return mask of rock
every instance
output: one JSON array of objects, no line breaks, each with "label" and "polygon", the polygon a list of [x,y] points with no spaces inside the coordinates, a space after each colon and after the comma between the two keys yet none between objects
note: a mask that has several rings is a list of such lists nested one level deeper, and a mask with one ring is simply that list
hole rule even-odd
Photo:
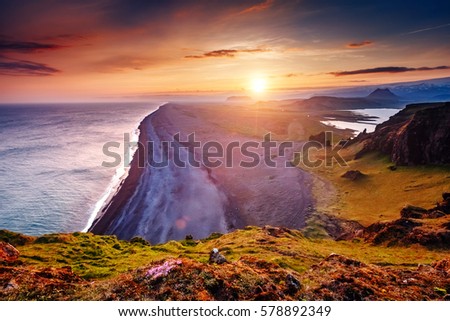
[{"label": "rock", "polygon": [[388,166],[388,169],[392,171],[393,171],[397,170],[397,166],[393,165],[389,165],[391,166]]},{"label": "rock", "polygon": [[419,207],[411,205],[407,205],[402,208],[400,213],[402,218],[413,218],[420,219],[426,217],[428,212],[426,209]]},{"label": "rock", "polygon": [[221,254],[217,248],[215,248],[210,252],[209,263],[211,264],[215,264],[213,263],[220,264],[227,263],[227,261],[225,257]]},{"label": "rock", "polygon": [[0,242],[0,262],[12,262],[16,261],[19,257],[19,251],[14,247],[10,244],[5,242]]},{"label": "rock", "polygon": [[442,194],[443,201],[438,203],[436,207],[431,210],[438,210],[443,212],[446,214],[450,214],[450,193],[446,193],[448,192]]},{"label": "rock", "polygon": [[427,218],[433,219],[442,217],[446,215],[447,214],[439,210],[429,210],[426,217]]},{"label": "rock", "polygon": [[410,244],[418,241],[415,236],[412,240],[412,238],[415,232],[415,228],[422,226],[422,223],[417,222],[410,219],[402,218],[397,220],[388,222],[378,222],[371,225],[367,227],[363,233],[363,237],[367,240],[377,245],[385,243],[390,246],[400,244]]},{"label": "rock", "polygon": [[445,200],[436,205],[435,207],[427,210],[423,208],[411,205],[407,205],[402,209],[400,213],[402,218],[426,219],[432,219],[439,218],[445,216],[450,213],[450,202]]},{"label": "rock", "polygon": [[301,289],[301,285],[300,281],[290,274],[289,273],[286,277],[286,279],[287,293],[292,295],[296,293]]},{"label": "rock", "polygon": [[358,170],[349,170],[340,177],[342,177],[348,179],[352,181],[358,180],[366,176],[366,175],[361,172]]},{"label": "rock", "polygon": [[282,227],[274,227],[267,225],[263,227],[263,231],[264,229],[268,234],[269,235],[275,237],[279,237],[289,232],[289,229]]},{"label": "rock", "polygon": [[345,256],[334,253],[331,253],[329,256],[320,263],[321,265],[329,263],[337,264],[341,264],[345,266],[349,266],[360,267],[365,266],[363,263],[352,259]]}]

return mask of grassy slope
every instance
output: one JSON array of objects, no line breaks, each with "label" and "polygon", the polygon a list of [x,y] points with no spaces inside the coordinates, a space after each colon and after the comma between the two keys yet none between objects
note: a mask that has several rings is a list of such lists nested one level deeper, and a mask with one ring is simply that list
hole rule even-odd
[{"label": "grassy slope", "polygon": [[358,241],[340,241],[312,239],[305,238],[299,231],[292,231],[283,234],[279,237],[270,236],[266,230],[254,227],[243,229],[224,235],[214,235],[207,239],[199,241],[171,241],[165,244],[152,246],[118,240],[113,236],[96,236],[89,233],[57,234],[42,237],[33,242],[17,247],[21,254],[20,259],[24,265],[38,268],[70,266],[75,273],[86,279],[103,279],[116,276],[121,273],[126,272],[162,259],[183,257],[192,259],[199,262],[206,263],[209,257],[209,253],[212,248],[219,248],[229,261],[236,261],[243,256],[250,256],[277,264],[282,267],[302,273],[332,253],[336,253],[356,259],[363,262],[391,266],[405,266],[405,262],[410,266],[416,266],[420,263],[427,264],[443,258],[449,252],[441,251],[430,251],[419,246],[392,248],[380,246],[374,246]]},{"label": "grassy slope", "polygon": [[[433,207],[441,198],[442,192],[450,190],[450,166],[398,166],[394,172],[387,167],[393,165],[386,156],[375,153],[368,154],[357,160],[353,159],[353,150],[340,152],[342,156],[346,159],[348,167],[342,167],[336,164],[331,167],[321,167],[314,169],[301,167],[306,170],[311,171],[329,182],[334,186],[336,194],[330,196],[329,202],[322,202],[317,210],[331,214],[341,218],[355,220],[366,226],[379,221],[398,219],[401,208],[408,204],[428,208]],[[347,170],[359,170],[367,176],[354,182],[341,177]],[[315,190],[316,194],[323,193],[323,189],[318,180]],[[320,158],[324,155],[315,155]]]}]

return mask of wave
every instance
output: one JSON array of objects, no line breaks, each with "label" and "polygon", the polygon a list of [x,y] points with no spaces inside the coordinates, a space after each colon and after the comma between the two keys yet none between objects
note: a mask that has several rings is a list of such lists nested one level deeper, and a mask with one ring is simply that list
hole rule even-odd
[{"label": "wave", "polygon": [[1,150],[0,151],[0,157],[5,157],[10,155],[14,155],[14,156],[22,154],[26,156],[33,152],[38,151],[40,151],[50,149],[54,149],[59,147],[59,145],[36,145],[34,146],[14,147],[8,148]]}]

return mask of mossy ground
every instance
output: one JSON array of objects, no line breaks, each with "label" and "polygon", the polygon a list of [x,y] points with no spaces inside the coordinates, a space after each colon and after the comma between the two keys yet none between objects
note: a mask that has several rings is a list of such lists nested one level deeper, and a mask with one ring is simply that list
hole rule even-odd
[{"label": "mossy ground", "polygon": [[[392,220],[399,218],[399,212],[407,204],[428,208],[433,207],[441,198],[442,193],[450,190],[450,165],[435,166],[431,165],[423,166],[396,166],[394,171],[389,168],[395,165],[389,161],[389,157],[375,152],[365,155],[361,158],[354,160],[354,154],[359,146],[355,146],[349,149],[343,149],[339,153],[345,159],[347,166],[341,166],[335,163],[329,167],[323,166],[315,168],[300,167],[317,175],[315,193],[323,201],[318,204],[318,211],[329,213],[339,218],[356,221],[365,226],[381,221]],[[353,181],[341,177],[348,170],[358,170],[366,175],[362,178]],[[326,180],[334,187],[332,192],[323,188],[323,183],[320,179]],[[324,158],[323,152],[313,155],[313,157]]]},{"label": "mossy ground", "polygon": [[[430,250],[420,246],[400,247],[375,246],[358,240],[348,241],[336,241],[329,239],[308,239],[299,231],[282,228],[268,228],[250,227],[223,235],[215,234],[204,240],[171,241],[167,243],[153,246],[134,242],[122,241],[112,236],[99,236],[88,233],[56,234],[42,236],[17,247],[21,255],[16,263],[0,264],[0,299],[7,300],[174,300],[210,300],[259,299],[264,300],[333,299],[328,290],[324,292],[322,284],[331,289],[337,281],[320,271],[327,268],[340,279],[350,273],[352,279],[358,277],[358,265],[326,263],[334,252],[345,261],[347,257],[357,261],[366,269],[375,271],[379,274],[408,275],[407,270],[417,274],[417,266],[442,260],[449,256],[450,252],[442,250]],[[433,296],[435,286],[450,291],[446,277],[440,277],[434,282],[425,281],[433,276],[426,276],[419,292],[409,289],[412,299],[424,299],[425,292],[429,299],[438,299],[442,296]],[[146,276],[148,269],[174,259],[182,261],[168,276],[154,280]],[[386,280],[369,276],[369,272],[364,287],[373,282],[379,283],[370,294],[372,299],[382,299],[384,295],[381,288]],[[229,262],[223,265],[208,265],[209,251],[217,247]],[[291,293],[288,285],[289,274],[303,285]],[[391,299],[400,299],[402,288],[397,285],[397,280],[393,286],[397,295]],[[354,296],[336,296],[335,299],[352,299]],[[350,293],[353,288],[345,292]]]},{"label": "mossy ground", "polygon": [[265,229],[252,227],[222,235],[214,235],[210,238],[198,241],[191,240],[181,241],[171,241],[164,244],[151,246],[119,240],[113,236],[99,236],[88,233],[54,234],[41,237],[30,243],[16,246],[21,253],[20,258],[24,265],[38,268],[70,266],[75,273],[85,279],[105,279],[163,259],[185,257],[203,263],[208,261],[209,253],[212,248],[217,248],[231,261],[236,261],[243,256],[250,256],[277,264],[284,268],[302,273],[332,253],[338,253],[358,260],[367,263],[379,264],[385,266],[416,266],[420,263],[427,264],[445,257],[449,252],[443,251],[431,251],[419,246],[391,248],[382,246],[374,246],[358,240],[337,242],[329,239],[310,239],[303,236],[301,232],[292,230],[277,237],[269,235]]}]

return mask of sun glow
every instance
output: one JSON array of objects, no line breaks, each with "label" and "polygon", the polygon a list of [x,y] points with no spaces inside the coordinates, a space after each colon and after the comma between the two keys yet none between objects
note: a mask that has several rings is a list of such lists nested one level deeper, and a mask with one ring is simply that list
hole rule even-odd
[{"label": "sun glow", "polygon": [[253,92],[257,93],[261,93],[265,91],[266,89],[266,82],[264,79],[260,78],[256,78],[252,80],[252,82],[251,87]]}]

